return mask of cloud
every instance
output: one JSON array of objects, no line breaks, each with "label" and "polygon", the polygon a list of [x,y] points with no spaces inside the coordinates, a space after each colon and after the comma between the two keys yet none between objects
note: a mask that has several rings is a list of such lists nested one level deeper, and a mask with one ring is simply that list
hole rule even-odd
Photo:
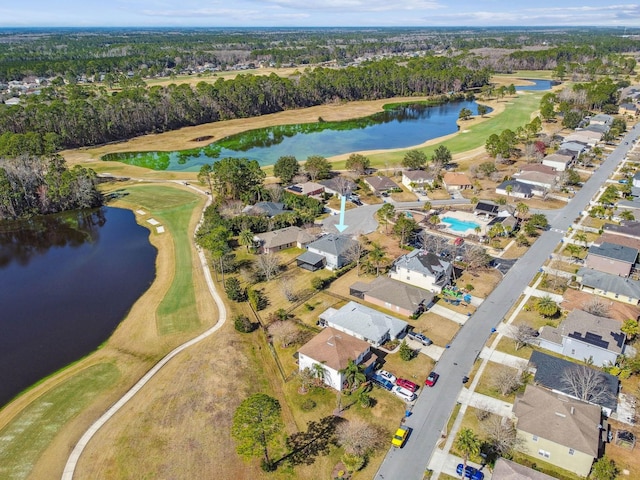
[{"label": "cloud", "polygon": [[380,12],[385,11],[401,11],[432,10],[445,8],[442,4],[434,0],[407,0],[403,1],[393,0],[324,0],[320,1],[296,0],[263,0],[263,3],[269,3],[283,8],[321,11],[338,11],[344,13]]}]

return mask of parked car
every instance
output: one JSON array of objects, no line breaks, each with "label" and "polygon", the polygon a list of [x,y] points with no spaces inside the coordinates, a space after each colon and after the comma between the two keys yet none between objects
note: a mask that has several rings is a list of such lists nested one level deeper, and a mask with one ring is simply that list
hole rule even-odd
[{"label": "parked car", "polygon": [[464,384],[468,383],[469,379],[469,377],[467,376],[463,376],[462,379],[462,383]]},{"label": "parked car", "polygon": [[428,376],[425,381],[425,385],[432,387],[435,385],[439,377],[439,374],[434,371],[432,371]]},{"label": "parked car", "polygon": [[394,384],[396,383],[396,377],[391,373],[385,370],[378,370],[374,373],[378,376]]},{"label": "parked car", "polygon": [[414,340],[419,342],[426,346],[428,346],[432,344],[434,342],[424,335],[423,334],[412,331],[411,331],[407,333],[407,337]]},{"label": "parked car", "polygon": [[480,471],[474,467],[467,465],[465,469],[464,464],[458,464],[456,468],[456,473],[461,476],[464,468],[464,478],[472,480],[484,480],[484,473]]},{"label": "parked car", "polygon": [[394,385],[393,383],[375,374],[371,376],[371,380],[373,384],[378,386],[388,391],[391,391]]},{"label": "parked car", "polygon": [[402,399],[406,402],[411,402],[415,400],[416,400],[417,396],[415,393],[403,387],[397,385],[393,387],[391,391],[397,396]]},{"label": "parked car", "polygon": [[411,391],[411,392],[415,392],[419,387],[417,384],[406,379],[398,378],[396,381],[396,385],[398,385]]},{"label": "parked car", "polygon": [[399,448],[402,448],[408,436],[410,431],[409,427],[404,426],[400,426],[395,433],[392,439],[392,446]]}]

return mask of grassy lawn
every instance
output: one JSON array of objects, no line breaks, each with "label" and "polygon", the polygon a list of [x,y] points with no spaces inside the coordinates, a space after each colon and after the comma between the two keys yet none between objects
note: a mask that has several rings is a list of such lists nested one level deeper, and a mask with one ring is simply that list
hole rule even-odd
[{"label": "grassy lawn", "polygon": [[506,396],[502,395],[499,389],[495,384],[495,376],[504,369],[507,369],[515,374],[517,369],[509,367],[492,362],[488,362],[483,372],[483,374],[476,388],[475,392],[482,394],[504,401],[511,403],[515,402],[516,392],[514,392]]},{"label": "grassy lawn", "polygon": [[512,339],[507,337],[503,337],[499,342],[497,346],[497,350],[512,355],[525,359],[529,359],[533,350],[533,348],[527,345],[522,347],[516,351],[515,348],[515,343]]},{"label": "grassy lawn", "polygon": [[[479,410],[473,407],[467,407],[459,431],[464,428],[469,428],[482,440],[486,439],[481,425],[481,422],[478,418],[477,413]],[[454,441],[450,453],[462,458],[464,455],[457,450]],[[469,457],[470,462],[481,463],[482,459],[479,455]]]},{"label": "grassy lawn", "polygon": [[[502,275],[497,269],[483,269],[474,272],[464,271],[462,275],[456,280],[456,284],[458,287],[465,288],[467,284],[471,284],[474,288],[470,293],[474,296],[485,298],[490,294],[502,279]],[[466,313],[467,309],[461,313]]]},{"label": "grassy lawn", "polygon": [[546,462],[537,457],[531,457],[519,452],[513,452],[513,456],[512,461],[522,464],[560,480],[579,480],[584,477],[579,477],[578,475]]},{"label": "grassy lawn", "polygon": [[409,320],[410,325],[412,325],[416,331],[423,333],[433,341],[435,345],[443,347],[450,343],[453,338],[460,328],[459,324],[446,318],[431,312],[426,312],[420,316],[417,320]]},{"label": "grassy lawn", "polygon": [[131,205],[136,209],[144,209],[172,234],[175,259],[175,268],[174,277],[170,287],[157,309],[157,328],[161,335],[191,331],[197,328],[200,323],[196,305],[192,271],[192,239],[189,232],[190,213],[199,199],[196,195],[182,189],[162,186],[144,185],[128,187],[124,190],[125,195],[123,202]]},{"label": "grassy lawn", "polygon": [[64,424],[76,416],[101,393],[116,383],[120,376],[118,368],[113,363],[99,363],[89,367],[62,383],[33,402],[5,427],[0,432],[0,477],[7,480],[27,478],[36,462]]}]

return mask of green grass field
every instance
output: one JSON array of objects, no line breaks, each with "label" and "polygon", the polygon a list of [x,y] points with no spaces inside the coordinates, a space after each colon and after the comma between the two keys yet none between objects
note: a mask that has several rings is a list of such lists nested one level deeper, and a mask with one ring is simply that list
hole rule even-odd
[{"label": "green grass field", "polygon": [[122,200],[145,210],[165,227],[165,231],[172,235],[175,251],[175,275],[168,291],[157,309],[157,324],[158,332],[162,335],[174,333],[192,331],[200,325],[196,305],[192,271],[191,237],[188,233],[189,220],[194,207],[198,200],[196,195],[181,189],[163,186],[143,185],[130,187],[126,189],[127,196]]},{"label": "green grass field", "polygon": [[0,431],[0,478],[7,480],[14,480],[27,478],[39,457],[57,434],[60,428],[92,402],[99,394],[114,384],[120,378],[120,373],[116,366],[110,363],[101,363],[89,367],[36,400],[25,409],[10,423]]}]

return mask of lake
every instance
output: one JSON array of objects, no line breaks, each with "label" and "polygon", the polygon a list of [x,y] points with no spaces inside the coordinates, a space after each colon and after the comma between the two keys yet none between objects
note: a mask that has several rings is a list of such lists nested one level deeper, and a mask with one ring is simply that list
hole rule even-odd
[{"label": "lake", "polygon": [[292,155],[301,161],[314,154],[329,157],[352,152],[382,149],[406,148],[458,131],[457,121],[461,108],[469,108],[475,116],[477,112],[476,101],[458,101],[432,106],[421,104],[402,105],[367,117],[341,122],[319,122],[311,124],[287,125],[254,130],[231,136],[200,149],[172,152],[150,152],[107,154],[102,160],[113,160],[157,170],[186,171],[198,171],[203,164],[211,163],[218,158],[232,157],[237,158],[245,157],[259,162],[262,166],[274,164],[280,156]]},{"label": "lake", "polygon": [[516,91],[536,91],[549,90],[552,86],[557,84],[557,82],[551,80],[533,79],[523,79],[534,83],[534,85],[530,85],[516,86]]},{"label": "lake", "polygon": [[132,211],[106,207],[96,210],[71,212],[16,222],[0,222],[0,303],[2,307],[0,322],[0,406],[37,381],[92,352],[108,338],[135,302],[148,289],[155,277],[156,249],[148,242],[149,230],[137,224]]}]

